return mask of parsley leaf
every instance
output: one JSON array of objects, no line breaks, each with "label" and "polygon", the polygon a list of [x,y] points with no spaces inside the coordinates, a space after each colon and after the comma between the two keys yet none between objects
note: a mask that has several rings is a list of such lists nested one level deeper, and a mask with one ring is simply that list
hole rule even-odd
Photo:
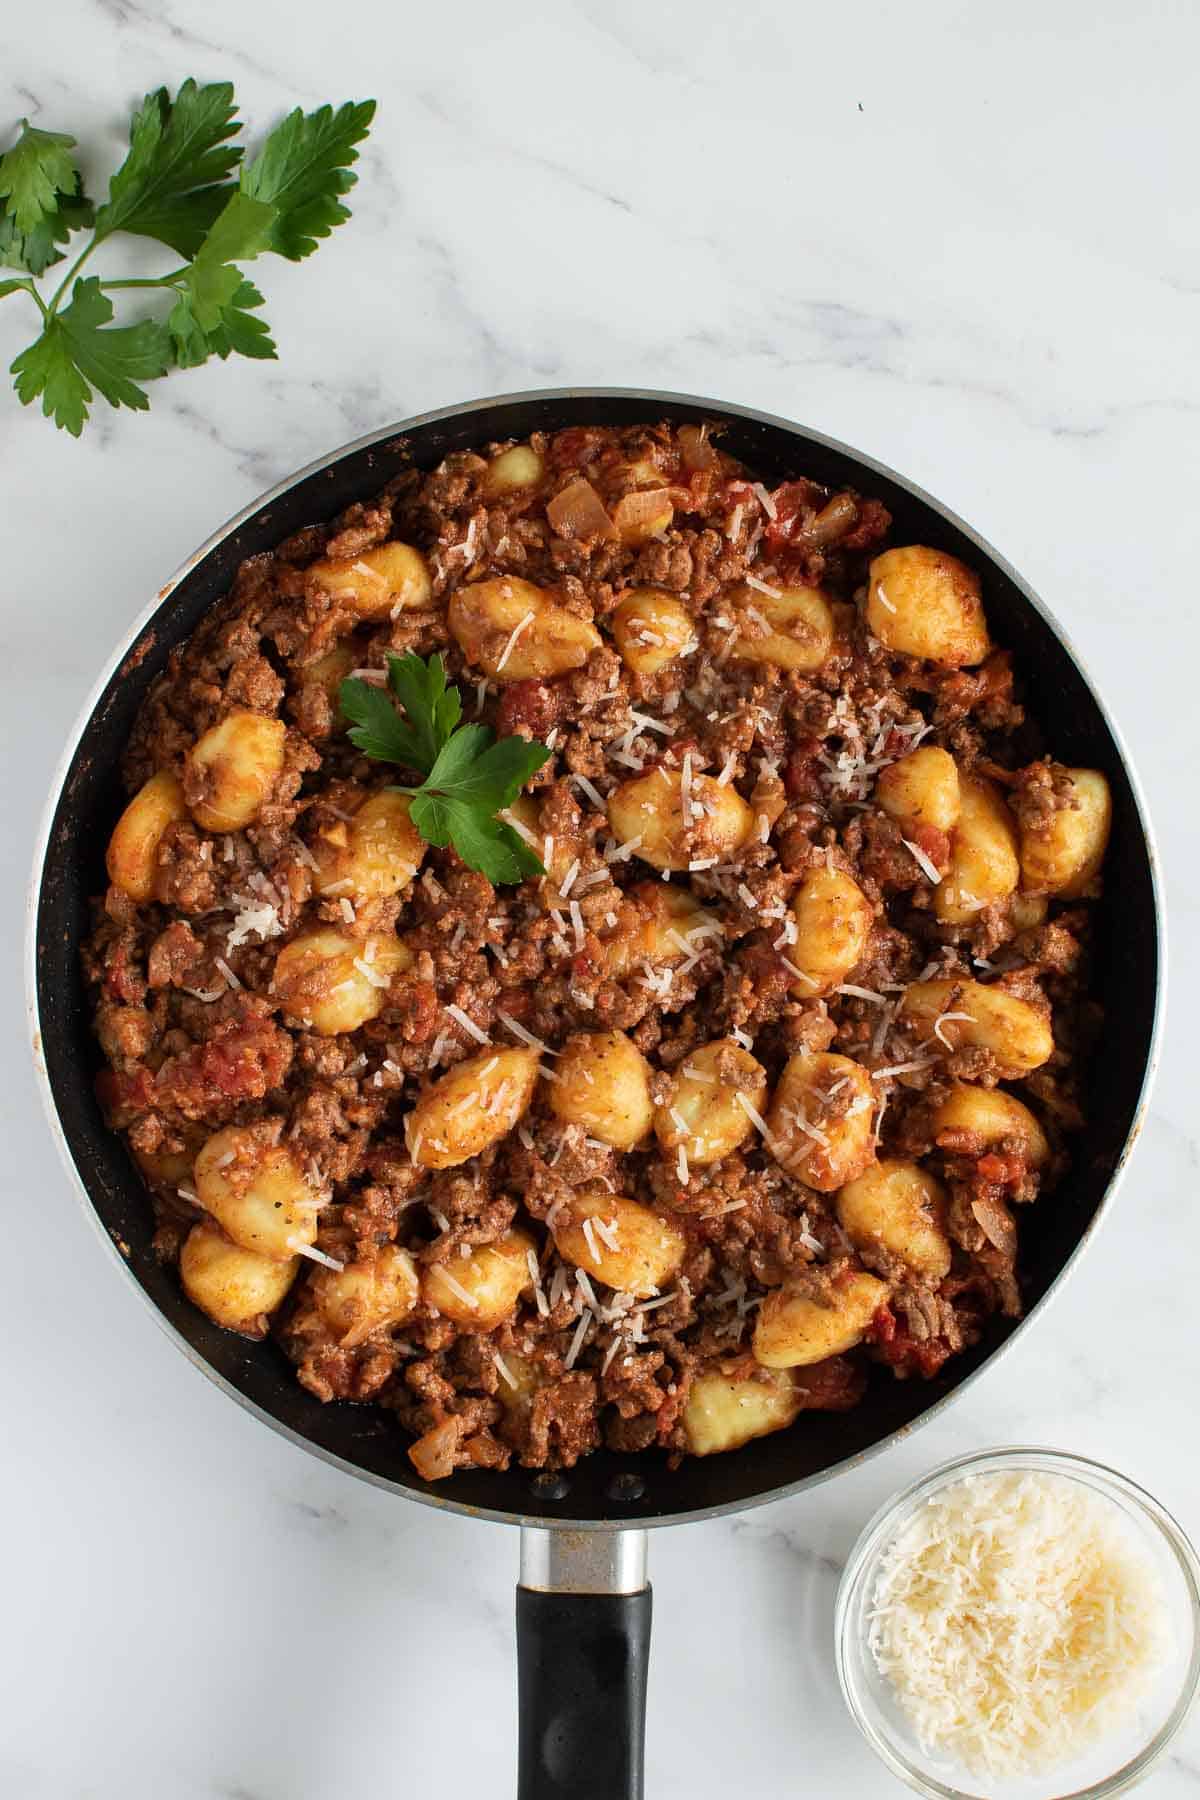
[{"label": "parsley leaf", "polygon": [[70,152],[77,140],[67,135],[42,131],[23,120],[21,136],[0,160],[0,264],[39,275],[63,256],[57,245],[67,242],[70,232],[92,224],[93,207],[82,195],[81,179]]},{"label": "parsley leaf", "polygon": [[193,257],[230,196],[226,179],[242,157],[241,147],[227,143],[239,130],[231,82],[214,83],[201,87],[189,77],[173,101],[164,87],[146,97],[131,119],[129,154],[111,179],[109,201],[99,209],[94,223],[97,242],[118,230],[162,241],[187,259]]},{"label": "parsley leaf", "polygon": [[368,757],[425,772],[421,745],[408,724],[400,718],[386,693],[371,683],[352,677],[340,683],[339,698],[342,711],[354,723],[348,734],[351,742]]},{"label": "parsley leaf", "polygon": [[481,812],[467,802],[450,797],[431,795],[422,790],[413,796],[410,818],[426,840],[442,848],[451,843],[467,867],[485,874],[494,885],[517,883],[529,876],[539,876],[545,873],[544,866],[507,822]]},{"label": "parsley leaf", "polygon": [[179,298],[167,321],[180,366],[197,366],[214,353],[226,358],[232,350],[254,357],[273,357],[276,351],[265,322],[251,317],[249,309],[263,305],[263,298],[235,265],[236,258],[254,258],[264,246],[275,213],[273,208],[235,190],[204,239],[194,259],[181,276],[178,286]]},{"label": "parsley leaf", "polygon": [[242,192],[277,209],[266,247],[291,260],[301,260],[318,248],[317,242],[351,215],[336,197],[348,192],[357,179],[348,166],[357,160],[357,144],[367,136],[375,111],[375,101],[343,104],[336,112],[328,105],[306,115],[296,108],[269,134],[257,158],[242,169],[240,183]]},{"label": "parsley leaf", "polygon": [[94,208],[77,188],[75,192],[58,194],[58,209],[28,231],[22,232],[11,217],[0,215],[0,265],[26,271],[39,277],[48,268],[62,260],[63,252],[59,247],[67,242],[71,232],[89,227],[94,219]]},{"label": "parsley leaf", "polygon": [[53,417],[58,425],[78,437],[88,416],[94,388],[113,406],[145,410],[150,402],[138,383],[164,374],[171,361],[170,342],[166,326],[150,321],[128,327],[112,327],[113,306],[95,277],[76,280],[70,305],[49,319],[40,337],[17,357],[11,366],[20,400],[25,405],[42,396],[44,415]]},{"label": "parsley leaf", "polygon": [[[230,82],[200,83],[189,77],[173,97],[165,87],[146,95],[131,117],[129,152],[109,182],[108,199],[96,210],[83,194],[72,137],[23,124],[16,142],[0,156],[0,268],[18,271],[15,279],[0,279],[0,300],[22,291],[39,307],[43,332],[11,365],[18,396],[25,405],[41,398],[43,413],[79,436],[96,393],[113,405],[144,410],[149,403],[140,383],[175,367],[194,368],[214,356],[271,359],[277,354],[268,325],[258,314],[264,297],[240,266],[268,252],[299,261],[350,214],[340,198],[356,183],[350,168],[375,114],[374,100],[289,113],[266,138],[253,164],[241,167],[240,125]],[[173,249],[184,264],[157,275],[81,279],[80,271],[97,246],[120,232],[153,239]],[[114,324],[109,293],[122,289],[151,290],[166,302],[157,316],[128,326]],[[71,233],[89,226],[93,232],[53,293],[43,296],[34,280],[60,260]],[[444,692],[439,727],[448,736],[461,711],[456,692]],[[422,737],[419,766],[441,746]]]},{"label": "parsley leaf", "polygon": [[190,292],[182,291],[166,322],[172,340],[176,365],[182,368],[198,366],[214,354],[224,360],[232,353],[260,359],[274,359],[277,352],[266,321],[254,317],[252,310],[265,304],[262,294],[235,270],[238,280],[228,298],[221,303],[216,324],[206,328],[199,322]]},{"label": "parsley leaf", "polygon": [[546,870],[509,824],[494,815],[514,802],[523,785],[552,754],[546,746],[519,737],[497,740],[489,727],[476,723],[461,725],[461,699],[456,687],[448,685],[441,655],[429,657],[389,657],[389,686],[404,707],[404,718],[397,713],[385,691],[353,676],[340,685],[342,711],[353,721],[349,739],[368,756],[416,770],[425,778],[419,787],[400,790],[412,795],[410,817],[426,841],[438,847],[453,846],[466,866],[485,874],[493,883],[513,883]]},{"label": "parsley leaf", "polygon": [[448,686],[442,656],[436,654],[425,661],[415,655],[389,658],[389,683],[407,715],[416,750],[412,763],[425,775],[429,774],[461,718],[461,701],[457,688]]},{"label": "parsley leaf", "polygon": [[17,141],[0,159],[0,196],[5,202],[4,211],[20,234],[32,233],[58,210],[60,193],[75,194],[79,183],[78,171],[70,152],[77,142],[72,136],[37,129],[23,118],[21,134]]}]

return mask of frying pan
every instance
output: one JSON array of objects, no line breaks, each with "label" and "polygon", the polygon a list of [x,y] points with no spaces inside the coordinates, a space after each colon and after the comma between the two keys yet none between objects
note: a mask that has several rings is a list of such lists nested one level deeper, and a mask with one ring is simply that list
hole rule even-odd
[{"label": "frying pan", "polygon": [[[88,701],[56,775],[35,863],[27,953],[33,1044],[51,1127],[93,1219],[118,1263],[178,1347],[229,1395],[263,1422],[336,1466],[418,1503],[523,1527],[517,1614],[520,1705],[519,1800],[635,1800],[640,1794],[651,1593],[646,1583],[646,1527],[712,1517],[797,1493],[862,1461],[960,1394],[1016,1333],[1034,1326],[1051,1292],[1085,1245],[1118,1178],[1140,1125],[1155,1054],[1162,962],[1160,915],[1152,842],[1134,777],[1114,725],[1053,618],[1010,566],[959,519],[911,483],[847,446],[764,413],[666,392],[602,389],[524,393],[448,408],[374,433],[310,465],[246,508],[185,563],[129,632]],[[77,964],[90,896],[104,889],[103,846],[122,805],[118,761],[142,700],[169,657],[229,586],[240,561],[378,491],[409,459],[427,469],[452,452],[576,424],[619,425],[661,420],[724,423],[723,445],[769,484],[801,473],[833,487],[851,485],[883,501],[894,515],[896,542],[920,541],[959,555],[978,571],[994,636],[1013,651],[1032,706],[1063,761],[1102,768],[1113,788],[1114,818],[1105,898],[1099,909],[1096,972],[1106,1013],[1105,1045],[1092,1070],[1088,1127],[1075,1146],[1074,1170],[1051,1204],[1023,1211],[1020,1266],[1028,1310],[1022,1324],[994,1320],[984,1340],[929,1381],[881,1379],[853,1412],[803,1414],[795,1428],[669,1472],[663,1459],[598,1451],[568,1473],[468,1470],[430,1487],[409,1464],[404,1435],[375,1407],[320,1403],[300,1387],[278,1348],[222,1332],[183,1298],[176,1277],[154,1258],[149,1201],[121,1142],[106,1130],[92,1090],[98,1059]]]}]

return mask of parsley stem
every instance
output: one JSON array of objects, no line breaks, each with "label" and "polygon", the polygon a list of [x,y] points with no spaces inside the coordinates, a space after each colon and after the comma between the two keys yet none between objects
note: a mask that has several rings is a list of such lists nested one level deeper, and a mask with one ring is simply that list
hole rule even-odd
[{"label": "parsley stem", "polygon": [[7,291],[24,291],[36,302],[44,318],[48,316],[46,306],[39,293],[31,280],[13,280],[11,288]]},{"label": "parsley stem", "polygon": [[93,237],[65,274],[59,286],[52,296],[47,311],[47,316],[53,316],[57,311],[61,299],[73,279],[97,247],[101,240]]},{"label": "parsley stem", "polygon": [[113,280],[102,280],[100,285],[103,290],[110,291],[129,289],[173,287],[187,271],[187,264],[164,276],[152,278],[129,278]]}]

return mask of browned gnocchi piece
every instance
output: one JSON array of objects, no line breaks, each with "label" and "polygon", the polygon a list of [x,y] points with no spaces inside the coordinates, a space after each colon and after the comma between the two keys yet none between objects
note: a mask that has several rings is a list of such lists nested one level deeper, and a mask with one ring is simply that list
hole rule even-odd
[{"label": "browned gnocchi piece", "polygon": [[235,710],[203,734],[192,747],[185,761],[183,788],[192,817],[206,830],[225,833],[235,831],[254,823],[284,768],[286,728],[282,721],[246,710]]},{"label": "browned gnocchi piece", "polygon": [[513,493],[535,489],[540,483],[545,472],[544,458],[528,444],[517,444],[499,453],[491,459],[483,477],[483,492],[490,501],[502,499]]},{"label": "browned gnocchi piece", "polygon": [[421,1279],[421,1298],[441,1315],[467,1327],[484,1332],[492,1329],[513,1314],[521,1295],[533,1285],[528,1255],[536,1248],[530,1235],[516,1228],[491,1245],[469,1247],[467,1256],[455,1255],[446,1261],[427,1265]]},{"label": "browned gnocchi piece", "polygon": [[266,1336],[270,1316],[285,1298],[295,1280],[301,1261],[296,1255],[281,1260],[235,1244],[215,1222],[204,1220],[193,1226],[181,1248],[179,1261],[180,1277],[186,1295],[216,1324],[250,1338],[260,1339]]},{"label": "browned gnocchi piece", "polygon": [[875,1314],[888,1298],[889,1288],[885,1282],[863,1271],[847,1271],[823,1298],[799,1288],[781,1287],[768,1294],[758,1314],[753,1341],[754,1358],[765,1367],[784,1369],[810,1365],[845,1352],[861,1342]]},{"label": "browned gnocchi piece", "polygon": [[347,898],[352,904],[388,898],[406,888],[423,862],[427,846],[411,821],[409,797],[389,788],[368,796],[348,818],[335,820],[318,834],[310,850],[317,865],[313,883],[319,895],[329,898]]},{"label": "browned gnocchi piece", "polygon": [[561,1256],[614,1289],[642,1298],[656,1294],[678,1270],[687,1245],[681,1230],[647,1206],[627,1197],[585,1192],[576,1194],[555,1218],[551,1231]]},{"label": "browned gnocchi piece", "polygon": [[775,1090],[765,1121],[773,1149],[782,1166],[817,1191],[832,1192],[863,1172],[874,1159],[874,1093],[869,1073],[853,1059],[829,1052],[798,1052],[789,1058]]},{"label": "browned gnocchi piece", "polygon": [[650,675],[664,668],[696,643],[691,614],[677,597],[661,589],[642,587],[628,591],[612,614],[610,627],[623,661],[635,674]]},{"label": "browned gnocchi piece", "polygon": [[1048,1060],[1054,1047],[1050,1024],[1044,1014],[1031,1004],[1001,988],[963,979],[941,979],[911,984],[901,1002],[901,1016],[921,1028],[944,1049],[953,1050],[965,1045],[991,1051],[1002,1069],[1014,1074],[1028,1073]]},{"label": "browned gnocchi piece", "polygon": [[400,939],[380,934],[357,940],[332,927],[304,933],[289,941],[277,958],[271,987],[286,1013],[325,1037],[354,1031],[382,1012],[392,978],[412,966],[413,956]]},{"label": "browned gnocchi piece", "polygon": [[936,1140],[951,1133],[951,1148],[962,1146],[972,1153],[1009,1143],[1019,1147],[1027,1163],[1034,1168],[1044,1167],[1050,1156],[1050,1146],[1042,1126],[1029,1107],[1013,1095],[998,1087],[989,1089],[975,1084],[958,1083],[932,1111],[931,1124]]},{"label": "browned gnocchi piece", "polygon": [[940,1183],[915,1162],[890,1158],[876,1162],[860,1176],[840,1189],[836,1201],[837,1218],[852,1243],[859,1251],[882,1250],[906,1264],[920,1278],[932,1284],[940,1282],[951,1269],[951,1250],[945,1227],[945,1195]]},{"label": "browned gnocchi piece", "polygon": [[194,1178],[198,1201],[234,1243],[245,1249],[287,1263],[298,1249],[313,1245],[317,1230],[316,1215],[323,1197],[312,1188],[295,1156],[285,1144],[269,1144],[253,1127],[232,1125],[209,1137],[195,1159]]},{"label": "browned gnocchi piece", "polygon": [[1020,875],[1015,819],[998,786],[985,778],[959,774],[960,811],[951,839],[950,866],[944,878],[935,891],[934,904],[938,919],[951,924],[967,924],[983,909],[1007,898],[1016,889]]},{"label": "browned gnocchi piece", "polygon": [[788,1427],[800,1413],[800,1397],[790,1369],[746,1371],[737,1359],[705,1367],[694,1377],[683,1412],[683,1428],[690,1453],[701,1456],[733,1451],[753,1439]]},{"label": "browned gnocchi piece", "polygon": [[385,619],[402,611],[427,607],[432,597],[432,581],[426,560],[419,550],[402,542],[390,541],[362,552],[358,556],[318,561],[309,571],[309,579],[322,591],[344,602],[361,618],[371,620]]},{"label": "browned gnocchi piece", "polygon": [[770,665],[785,670],[811,673],[822,667],[831,654],[835,632],[834,612],[827,597],[819,589],[808,587],[786,587],[768,594],[750,586],[736,590],[733,600],[755,630],[737,630],[729,650],[730,659]]},{"label": "browned gnocchi piece", "polygon": [[721,926],[713,913],[704,909],[686,887],[647,881],[629,889],[618,912],[618,933],[605,944],[605,968],[618,980],[646,964],[653,966],[678,963],[722,938]]},{"label": "browned gnocchi piece", "polygon": [[430,1086],[405,1119],[405,1134],[412,1161],[433,1170],[455,1166],[478,1154],[507,1135],[517,1124],[530,1104],[537,1080],[539,1053],[529,1048],[496,1048],[466,1059]]},{"label": "browned gnocchi piece", "polygon": [[1111,791],[1104,775],[1093,769],[1073,768],[1063,771],[1068,803],[1042,817],[1022,821],[1020,836],[1020,860],[1023,885],[1031,891],[1074,900],[1085,893],[1100,871],[1110,834],[1112,810]]},{"label": "browned gnocchi piece", "polygon": [[874,909],[858,884],[847,872],[821,864],[807,871],[791,903],[797,939],[786,952],[789,961],[800,971],[795,991],[812,996],[827,994],[840,984],[867,953],[874,921]]},{"label": "browned gnocchi piece", "polygon": [[883,811],[898,822],[909,837],[920,826],[932,827],[948,835],[958,822],[960,807],[959,774],[954,758],[946,750],[930,745],[922,745],[881,770],[877,780],[876,796]]},{"label": "browned gnocchi piece", "polygon": [[926,546],[914,545],[888,549],[870,563],[866,618],[873,634],[886,648],[951,668],[966,667],[981,663],[991,649],[977,575],[953,555]]},{"label": "browned gnocchi piece", "polygon": [[649,1134],[655,1113],[650,1096],[651,1065],[623,1031],[614,1030],[578,1034],[567,1040],[556,1063],[549,1099],[551,1109],[559,1119],[582,1126],[587,1133],[622,1151],[629,1151]]},{"label": "browned gnocchi piece", "polygon": [[686,796],[683,792],[683,770],[661,767],[622,784],[610,795],[607,806],[610,827],[620,843],[632,846],[637,858],[661,870],[685,870],[694,864],[709,865],[732,855],[749,837],[754,827],[754,813],[734,788],[706,775],[691,774]]},{"label": "browned gnocchi piece", "polygon": [[319,1267],[309,1277],[308,1292],[321,1318],[343,1348],[354,1348],[376,1331],[403,1323],[415,1311],[419,1298],[419,1277],[411,1255],[396,1244],[385,1244],[372,1259],[348,1263],[341,1271]]},{"label": "browned gnocchi piece", "polygon": [[752,1112],[761,1114],[767,1095],[767,1075],[759,1061],[731,1038],[713,1041],[690,1052],[673,1076],[667,1100],[654,1110],[654,1129],[662,1149],[674,1157],[682,1148],[687,1164],[706,1165],[727,1156],[753,1133]]},{"label": "browned gnocchi piece", "polygon": [[140,903],[152,899],[161,841],[170,826],[187,818],[188,811],[181,785],[175,774],[161,770],[146,782],[125,808],[112,834],[107,851],[106,864],[109,881],[133,900]]},{"label": "browned gnocchi piece", "polygon": [[558,602],[550,592],[518,577],[501,576],[458,587],[450,598],[447,620],[449,629],[468,662],[502,683],[549,678],[583,666],[602,641],[594,625]]}]

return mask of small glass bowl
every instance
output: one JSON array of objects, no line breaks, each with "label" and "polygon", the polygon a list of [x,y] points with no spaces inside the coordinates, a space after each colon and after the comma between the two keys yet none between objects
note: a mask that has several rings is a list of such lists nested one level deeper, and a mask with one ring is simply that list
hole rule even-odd
[{"label": "small glass bowl", "polygon": [[[1151,1496],[1119,1473],[1088,1459],[1046,1449],[1014,1447],[971,1454],[946,1463],[890,1501],[871,1519],[852,1550],[839,1586],[835,1617],[835,1654],[839,1679],[849,1710],[869,1744],[896,1776],[930,1800],[1095,1800],[1127,1791],[1147,1774],[1184,1723],[1200,1685],[1200,1562],[1180,1526]],[[1009,1471],[1045,1472],[1082,1483],[1117,1505],[1158,1571],[1170,1618],[1173,1646],[1163,1666],[1137,1706],[1114,1731],[1071,1760],[1034,1775],[1004,1780],[972,1773],[955,1760],[925,1750],[876,1663],[869,1643],[869,1615],[881,1558],[899,1530],[925,1500],[966,1476]]]}]

